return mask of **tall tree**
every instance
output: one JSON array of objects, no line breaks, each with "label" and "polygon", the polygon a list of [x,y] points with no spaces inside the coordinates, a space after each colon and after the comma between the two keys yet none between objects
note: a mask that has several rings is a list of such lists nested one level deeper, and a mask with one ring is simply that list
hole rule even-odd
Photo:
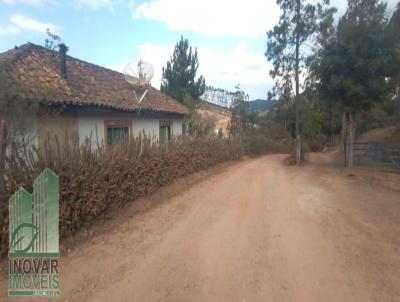
[{"label": "tall tree", "polygon": [[397,113],[398,115],[397,124],[400,130],[400,1],[391,17],[388,27],[387,32],[388,37],[391,37],[393,44],[391,48],[390,61],[390,75],[389,75],[392,94],[393,99],[397,102]]},{"label": "tall tree", "polygon": [[393,15],[391,22],[393,28],[396,32],[396,64],[399,68],[397,70],[398,72],[396,78],[395,92],[395,96],[397,99],[397,112],[398,116],[397,123],[398,129],[400,129],[400,1],[397,5],[396,11]]},{"label": "tall tree", "polygon": [[196,79],[197,71],[199,66],[197,48],[193,50],[191,46],[189,46],[189,41],[182,36],[179,42],[175,46],[173,54],[165,67],[163,67],[162,76],[161,91],[183,103],[186,98],[190,98],[195,101],[203,94],[206,88],[204,76],[201,76]]},{"label": "tall tree", "polygon": [[222,106],[229,107],[231,104],[233,97],[236,93],[224,89],[211,86],[207,86],[205,91],[203,95],[202,94],[201,99],[211,103],[217,104]]},{"label": "tall tree", "polygon": [[334,22],[334,15],[338,9],[334,8],[330,8],[323,11],[321,15],[321,20],[318,33],[312,55],[309,58],[309,72],[306,78],[308,89],[314,93],[316,99],[318,99],[322,113],[327,115],[328,121],[328,129],[331,145],[334,141],[335,124],[334,121],[335,117],[340,110],[335,98],[324,89],[320,88],[327,84],[324,78],[320,75],[321,65],[324,50],[330,45],[335,38],[336,32],[336,26]]},{"label": "tall tree", "polygon": [[246,130],[247,122],[246,118],[248,106],[249,95],[244,92],[240,87],[240,83],[235,86],[235,92],[233,93],[233,97],[231,107],[232,114],[230,124],[230,131],[233,132],[240,133]]},{"label": "tall tree", "polygon": [[388,79],[391,61],[388,59],[393,47],[392,40],[386,31],[388,21],[386,17],[386,4],[378,0],[348,0],[348,8],[345,14],[340,18],[334,39],[325,44],[321,52],[321,58],[319,72],[322,93],[338,101],[343,109],[349,126],[347,131],[348,139],[347,165],[351,167],[353,163],[353,146],[355,131],[355,122],[354,117],[356,112],[369,109],[374,102],[379,102],[387,96],[389,84]]},{"label": "tall tree", "polygon": [[[275,81],[275,86],[272,94],[278,94],[281,98],[288,99],[294,99],[296,122],[295,128],[296,144],[296,161],[299,165],[301,152],[299,111],[300,77],[301,69],[307,67],[308,58],[310,52],[306,45],[310,40],[314,33],[318,31],[321,17],[327,5],[329,5],[329,0],[323,0],[314,4],[310,3],[306,0],[277,0],[277,4],[279,5],[282,12],[278,23],[273,29],[268,32],[267,50],[265,55],[269,61],[272,61],[274,67],[269,73]],[[295,88],[293,93],[293,85]]]}]

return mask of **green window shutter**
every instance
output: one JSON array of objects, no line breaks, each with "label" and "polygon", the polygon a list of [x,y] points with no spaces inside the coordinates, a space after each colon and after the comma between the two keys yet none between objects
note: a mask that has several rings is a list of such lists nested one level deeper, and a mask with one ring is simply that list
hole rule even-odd
[{"label": "green window shutter", "polygon": [[171,126],[169,125],[160,125],[160,131],[159,138],[160,144],[165,144],[169,142],[171,137]]},{"label": "green window shutter", "polygon": [[167,126],[160,126],[160,144],[165,144],[167,141]]},{"label": "green window shutter", "polygon": [[129,128],[127,127],[109,127],[111,128],[107,128],[107,140],[108,145],[115,145],[113,144],[128,142],[129,140]]}]

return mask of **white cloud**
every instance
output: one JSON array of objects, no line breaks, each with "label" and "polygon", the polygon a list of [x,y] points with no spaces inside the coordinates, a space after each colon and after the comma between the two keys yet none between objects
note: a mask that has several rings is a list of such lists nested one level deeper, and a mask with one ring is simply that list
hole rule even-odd
[{"label": "white cloud", "polygon": [[161,83],[162,73],[162,68],[170,58],[173,52],[173,46],[157,46],[153,44],[149,43],[145,43],[138,46],[138,51],[140,59],[141,57],[145,61],[152,64],[154,71],[154,76],[152,82],[153,87],[159,88]]},{"label": "white cloud", "polygon": [[[244,1],[230,0],[148,0],[145,2],[135,6],[133,1],[129,3],[129,8],[132,13],[134,19],[147,19],[157,21],[163,23],[168,31],[178,31],[195,32],[210,37],[237,37],[250,39],[260,37],[265,37],[266,32],[271,29],[277,22],[281,12],[275,0],[248,0]],[[338,8],[338,16],[345,12],[347,5],[347,0],[332,0],[331,5]],[[394,7],[398,0],[388,0],[388,5],[389,9]],[[310,0],[311,3],[316,1]]]},{"label": "white cloud", "polygon": [[13,4],[20,3],[38,7],[43,6],[44,2],[43,0],[2,0],[3,3],[8,4]]},{"label": "white cloud", "polygon": [[250,51],[245,43],[241,43],[237,47],[233,48],[226,52],[217,51],[209,47],[200,47],[198,51],[199,60],[200,64],[199,71],[201,73],[207,74],[209,79],[213,81],[221,80],[225,82],[247,84],[261,84],[265,83],[265,79],[268,71],[268,65],[265,57],[262,53]]},{"label": "white cloud", "polygon": [[2,26],[0,24],[0,35],[17,34],[18,34],[22,31],[20,29],[14,26],[10,25]]},{"label": "white cloud", "polygon": [[[199,65],[198,75],[204,75],[206,79],[206,84],[230,90],[234,90],[234,86],[239,83],[244,90],[250,94],[250,98],[265,98],[268,90],[272,87],[273,83],[272,79],[268,75],[269,66],[263,54],[249,50],[245,43],[243,43],[227,51],[219,51],[207,46],[198,48],[198,52],[200,67]],[[138,47],[138,51],[139,57],[153,65],[155,73],[152,81],[152,85],[157,88],[161,86],[162,68],[171,57],[173,50],[173,46],[161,46],[150,43],[144,43]],[[123,65],[114,65],[109,68],[122,72],[124,67]]]},{"label": "white cloud", "polygon": [[250,50],[244,42],[227,51],[218,51],[209,47],[200,47],[198,50],[199,62],[200,64],[198,72],[205,76],[207,84],[222,88],[229,90],[234,90],[234,86],[239,83],[244,91],[249,93],[251,99],[256,98],[265,98],[268,90],[272,87],[273,82],[268,73],[270,66],[262,52],[255,52]]},{"label": "white cloud", "polygon": [[[151,83],[153,87],[159,88],[161,83],[162,73],[162,69],[163,67],[169,59],[172,54],[173,50],[173,46],[158,46],[151,43],[145,43],[138,46],[138,58],[132,58],[132,60],[140,58],[144,61],[152,64],[154,71],[154,75]],[[111,65],[107,67],[120,72],[123,72],[125,65]]]},{"label": "white cloud", "polygon": [[45,33],[47,28],[48,29],[53,33],[57,33],[60,29],[60,26],[55,25],[52,23],[44,23],[20,14],[16,14],[11,16],[10,20],[11,24],[10,26],[19,30],[20,31],[24,30]]},{"label": "white cloud", "polygon": [[279,15],[279,9],[274,0],[251,0],[243,1],[221,0],[204,0],[200,1],[196,0],[153,0],[141,4],[133,9],[133,17],[136,19],[144,18],[161,22],[166,25],[167,30],[174,31],[190,31],[202,34],[211,37],[236,36],[244,38],[256,38],[265,35],[267,29],[272,27],[277,22]]},{"label": "white cloud", "polygon": [[88,8],[96,10],[104,8],[108,9],[113,12],[114,12],[116,3],[117,4],[119,4],[120,1],[110,0],[75,0],[75,5],[79,8]]}]

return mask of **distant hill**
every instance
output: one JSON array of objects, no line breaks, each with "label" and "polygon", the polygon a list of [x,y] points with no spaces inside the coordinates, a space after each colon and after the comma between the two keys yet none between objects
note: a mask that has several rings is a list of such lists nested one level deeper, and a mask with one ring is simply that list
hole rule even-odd
[{"label": "distant hill", "polygon": [[256,99],[257,100],[248,101],[250,111],[256,111],[260,112],[267,111],[271,110],[277,103],[278,102],[274,100],[270,100]]}]

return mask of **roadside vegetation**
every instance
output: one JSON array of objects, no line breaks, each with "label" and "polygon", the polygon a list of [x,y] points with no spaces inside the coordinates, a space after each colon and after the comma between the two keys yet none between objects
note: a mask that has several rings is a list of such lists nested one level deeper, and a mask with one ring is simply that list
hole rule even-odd
[{"label": "roadside vegetation", "polygon": [[[145,136],[111,148],[103,146],[80,145],[77,137],[67,137],[61,142],[56,139],[39,152],[26,146],[29,142],[18,142],[13,138],[20,137],[24,130],[24,120],[40,111],[39,101],[46,100],[46,96],[38,95],[28,104],[19,104],[18,100],[10,99],[8,91],[19,87],[8,87],[4,65],[0,67],[0,255],[6,254],[8,239],[8,199],[21,185],[31,191],[33,179],[45,168],[51,168],[61,179],[60,235],[65,237],[116,207],[152,193],[173,180],[227,161],[237,160],[243,156],[254,156],[275,152],[288,152],[293,149],[298,164],[304,151],[321,151],[327,146],[348,143],[348,158],[352,158],[352,145],[357,134],[374,128],[396,125],[393,140],[400,139],[400,3],[393,12],[389,12],[385,2],[377,0],[349,0],[347,12],[335,22],[336,9],[326,0],[312,4],[305,0],[277,0],[282,12],[278,23],[268,34],[266,57],[274,65],[270,73],[276,84],[269,97],[274,104],[267,114],[258,114],[248,109],[248,95],[237,85],[233,91],[207,86],[205,77],[197,75],[199,64],[197,52],[183,36],[177,43],[170,59],[163,68],[161,90],[187,106],[191,112],[184,122],[184,135],[165,145],[151,144]],[[203,94],[208,90],[210,98],[219,97],[221,104],[228,104],[232,115],[225,135],[215,127],[215,120],[203,118],[196,110]],[[50,33],[45,46],[52,49],[59,46],[60,38]]]},{"label": "roadside vegetation", "polygon": [[2,256],[7,252],[8,240],[8,199],[21,185],[29,191],[32,189],[32,182],[45,168],[49,168],[60,177],[60,237],[72,234],[80,228],[93,222],[96,218],[140,197],[146,196],[154,192],[159,188],[170,183],[175,179],[203,170],[223,162],[237,160],[246,155],[253,156],[270,152],[283,152],[282,146],[265,138],[252,134],[244,138],[234,137],[225,139],[211,136],[187,137],[178,138],[169,144],[161,147],[152,143],[145,137],[141,140],[133,140],[128,144],[121,144],[107,150],[103,148],[95,149],[90,144],[80,145],[78,137],[67,137],[62,142],[55,139],[54,143],[46,145],[44,152],[24,150],[14,150],[7,158],[5,174],[7,181],[6,190],[2,194],[0,229],[0,249]]},{"label": "roadside vegetation", "polygon": [[[189,42],[182,37],[176,45],[173,55],[163,70],[163,78],[161,90],[183,103],[192,111],[185,121],[184,136],[172,139],[167,145],[160,145],[142,135],[138,138],[131,137],[130,141],[110,147],[99,141],[95,146],[88,144],[80,144],[77,136],[49,137],[46,145],[38,151],[29,140],[17,143],[16,138],[25,137],[26,130],[22,122],[29,116],[40,114],[57,115],[57,110],[46,112],[39,102],[47,99],[45,95],[33,98],[25,113],[17,100],[10,99],[8,92],[19,87],[4,87],[0,96],[2,104],[0,114],[2,137],[1,135],[0,170],[0,255],[6,255],[8,243],[8,199],[21,185],[30,192],[34,179],[46,168],[53,170],[60,178],[60,236],[70,235],[83,226],[89,224],[98,217],[140,197],[148,195],[177,178],[197,172],[227,161],[237,160],[244,156],[255,156],[272,152],[286,152],[291,148],[289,140],[274,141],[256,129],[254,122],[250,119],[246,110],[247,95],[237,86],[233,95],[232,108],[232,119],[228,136],[223,136],[215,132],[215,122],[201,117],[196,111],[196,107],[200,102],[199,96],[205,92],[205,78],[196,76],[198,65],[197,50],[189,46]],[[59,39],[48,33],[50,38],[46,40],[46,46],[52,49],[58,45]],[[1,83],[6,86],[5,73],[0,72]],[[20,123],[9,120],[12,115]],[[13,130],[9,125],[15,125]]]},{"label": "roadside vegetation", "polygon": [[377,0],[349,0],[347,11],[339,19],[335,18],[336,9],[329,6],[329,1],[313,4],[305,0],[288,1],[278,0],[282,13],[278,24],[268,34],[267,59],[272,62],[274,67],[270,73],[277,83],[269,99],[279,100],[278,105],[265,117],[260,118],[258,122],[287,131],[294,137],[301,138],[302,152],[322,150],[326,146],[342,143],[342,148],[347,141],[348,149],[349,166],[352,165],[352,146],[357,134],[379,127],[399,125],[400,115],[400,4],[393,10],[388,10],[386,2]]}]

